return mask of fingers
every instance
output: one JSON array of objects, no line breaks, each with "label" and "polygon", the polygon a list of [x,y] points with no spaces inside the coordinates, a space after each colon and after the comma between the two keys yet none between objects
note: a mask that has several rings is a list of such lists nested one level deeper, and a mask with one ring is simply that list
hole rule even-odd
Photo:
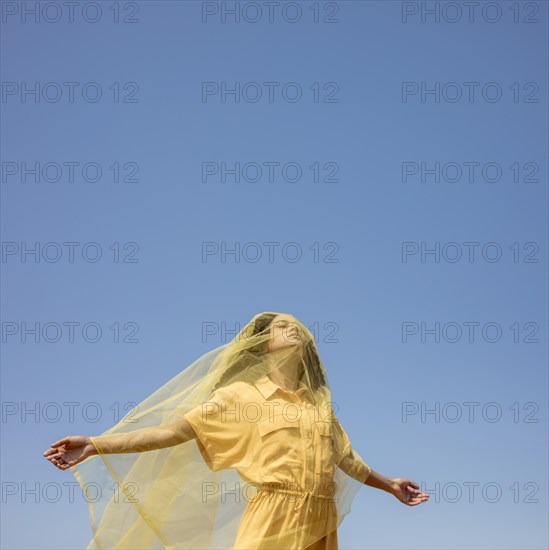
[{"label": "fingers", "polygon": [[61,466],[63,463],[63,462],[60,456],[56,458],[51,458],[49,459],[52,464],[57,467]]},{"label": "fingers", "polygon": [[423,501],[411,501],[407,504],[410,506],[415,506],[421,503]]},{"label": "fingers", "polygon": [[[64,446],[60,446],[59,448],[53,448],[53,443],[51,448],[43,452],[43,456],[59,469],[61,470],[65,470],[71,466],[75,462],[66,460],[66,450]],[[64,441],[63,439],[58,441]]]},{"label": "fingers", "polygon": [[427,501],[430,495],[426,493],[422,492],[418,489],[413,488],[409,486],[406,486],[406,491],[402,491],[402,492],[397,498],[403,503],[409,506],[415,506],[422,503]]},{"label": "fingers", "polygon": [[420,493],[420,494],[413,497],[406,503],[410,506],[415,506],[419,504],[428,500],[430,496],[425,493]]},{"label": "fingers", "polygon": [[59,460],[63,459],[63,452],[59,452],[59,453],[54,454],[49,457],[47,457],[48,459],[53,460],[59,461]]},{"label": "fingers", "polygon": [[66,447],[62,446],[58,448],[51,447],[45,451],[43,452],[43,456],[46,457],[48,457],[52,455],[58,454],[61,452],[65,452],[65,448]]},{"label": "fingers", "polygon": [[63,445],[68,446],[70,445],[70,436],[68,436],[64,438],[59,440],[52,444],[51,443],[51,447],[55,448]]},{"label": "fingers", "polygon": [[74,461],[65,461],[63,457],[58,457],[60,458],[51,458],[49,459],[51,463],[59,469],[61,470],[65,470],[71,466],[76,462]]}]

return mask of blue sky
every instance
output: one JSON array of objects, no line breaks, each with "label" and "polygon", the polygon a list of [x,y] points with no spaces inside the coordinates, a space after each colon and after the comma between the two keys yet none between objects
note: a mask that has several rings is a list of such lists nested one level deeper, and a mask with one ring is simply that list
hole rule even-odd
[{"label": "blue sky", "polygon": [[291,312],[315,332],[341,420],[358,452],[373,469],[387,476],[408,477],[432,493],[428,503],[410,509],[386,493],[363,487],[339,531],[340,548],[413,549],[547,548],[547,118],[547,2],[495,2],[469,15],[465,3],[362,1],[280,3],[269,15],[261,2],[240,3],[239,22],[223,11],[235,2],[141,1],[134,3],[100,2],[101,13],[81,2],[72,15],[58,2],[32,16],[33,2],[2,2],[1,45],[2,261],[2,546],[8,548],[84,548],[91,536],[86,505],[70,473],[58,471],[42,458],[42,450],[63,435],[96,435],[109,428],[128,403],[138,403],[202,354],[226,341],[226,334],[261,311]]}]

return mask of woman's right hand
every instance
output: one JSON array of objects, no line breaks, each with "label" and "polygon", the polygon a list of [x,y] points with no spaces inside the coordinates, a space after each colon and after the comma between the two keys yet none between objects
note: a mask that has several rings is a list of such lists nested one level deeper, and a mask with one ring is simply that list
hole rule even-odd
[{"label": "woman's right hand", "polygon": [[60,470],[65,470],[81,462],[90,456],[97,454],[97,451],[90,438],[86,436],[67,436],[51,444],[50,448],[44,451],[43,456],[47,459]]}]

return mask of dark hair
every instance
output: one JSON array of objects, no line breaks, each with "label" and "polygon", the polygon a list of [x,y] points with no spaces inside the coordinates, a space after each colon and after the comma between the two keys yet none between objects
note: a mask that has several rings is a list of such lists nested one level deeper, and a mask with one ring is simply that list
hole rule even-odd
[{"label": "dark hair", "polygon": [[[213,389],[214,390],[239,380],[239,375],[247,368],[255,365],[261,361],[261,356],[268,350],[268,342],[264,342],[239,353],[232,364],[223,374],[220,379],[215,385]],[[309,340],[306,345],[304,352],[304,360],[308,367],[311,379],[312,390],[316,390],[322,386],[326,386],[326,380],[320,360],[313,341]],[[273,313],[261,313],[256,319],[253,326],[251,337],[269,329],[273,321],[277,314]],[[301,381],[305,373],[303,365],[300,362],[300,369],[298,379]]]}]

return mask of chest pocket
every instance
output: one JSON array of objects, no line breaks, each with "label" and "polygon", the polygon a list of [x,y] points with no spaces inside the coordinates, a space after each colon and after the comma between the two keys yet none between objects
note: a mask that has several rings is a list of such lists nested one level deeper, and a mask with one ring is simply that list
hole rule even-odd
[{"label": "chest pocket", "polygon": [[319,431],[321,437],[324,442],[328,442],[328,437],[330,443],[332,439],[332,426],[330,422],[320,421],[318,421],[314,423]]},{"label": "chest pocket", "polygon": [[300,419],[293,421],[281,413],[277,413],[261,421],[257,425],[259,444],[256,460],[261,465],[263,474],[271,474],[275,472],[282,482],[291,477],[290,472],[298,469],[303,461],[301,431],[301,423]]},{"label": "chest pocket", "polygon": [[[290,435],[285,431],[288,429],[300,429],[300,420],[290,420],[283,413],[278,413],[269,418],[267,418],[258,423],[257,427],[261,438],[267,437],[271,433],[279,431],[279,435]],[[292,431],[291,435],[295,437],[298,433]]]}]

